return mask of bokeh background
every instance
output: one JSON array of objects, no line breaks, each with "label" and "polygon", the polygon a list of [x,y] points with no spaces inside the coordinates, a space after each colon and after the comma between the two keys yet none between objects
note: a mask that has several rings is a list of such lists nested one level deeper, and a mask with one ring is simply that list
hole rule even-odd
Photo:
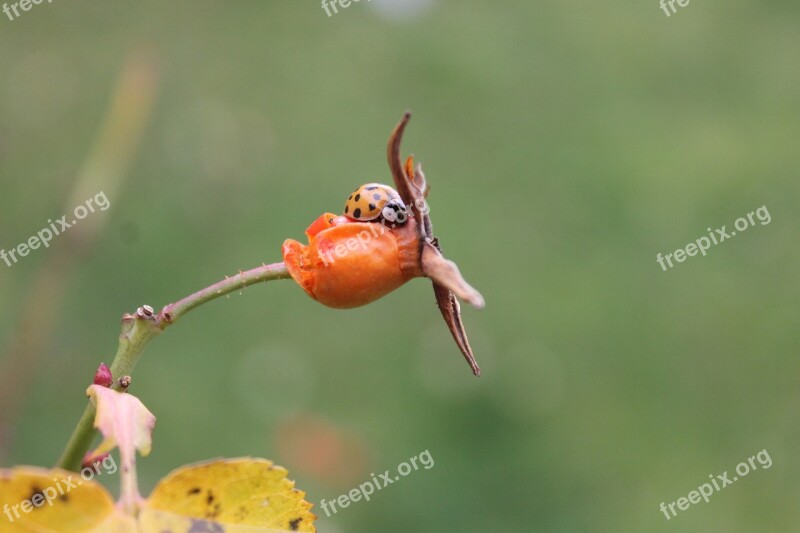
[{"label": "bokeh background", "polygon": [[[668,18],[655,2],[494,2],[467,0],[362,1],[328,18],[318,2],[194,2],[42,3],[13,21],[0,17],[0,248],[11,248],[101,190],[112,204],[10,268],[0,263],[0,464],[52,465],[85,406],[84,390],[99,362],[113,359],[121,314],[146,303],[159,307],[240,270],[279,260],[282,240],[302,237],[305,227],[323,211],[339,211],[350,191],[365,181],[390,181],[384,148],[391,129],[407,107],[414,112],[402,150],[422,160],[430,184],[433,221],[445,252],[488,300],[485,311],[464,308],[464,319],[484,375],[474,379],[439,316],[429,283],[417,279],[377,303],[352,311],[327,310],[289,280],[256,286],[196,310],[150,345],[133,375],[133,390],[158,417],[153,454],[138,463],[143,493],[174,467],[212,457],[251,455],[271,458],[286,467],[312,503],[327,500],[427,449],[436,463],[329,518],[316,506],[320,532],[560,531],[796,531],[800,518],[799,214],[800,6],[796,2],[694,1]],[[774,461],[668,522],[658,508],[765,448]],[[654,260],[764,204],[773,218],[666,272]],[[100,479],[116,492],[118,479]]]}]

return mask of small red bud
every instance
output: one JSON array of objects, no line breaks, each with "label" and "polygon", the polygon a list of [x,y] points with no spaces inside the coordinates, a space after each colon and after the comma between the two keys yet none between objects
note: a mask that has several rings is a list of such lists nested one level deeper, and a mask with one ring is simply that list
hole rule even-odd
[{"label": "small red bud", "polygon": [[95,374],[93,382],[94,384],[101,385],[105,387],[110,387],[113,381],[113,378],[110,369],[103,363],[101,363],[98,368]]},{"label": "small red bud", "polygon": [[108,452],[101,454],[93,456],[88,452],[84,455],[81,466],[83,468],[90,467],[94,465],[95,463],[100,462],[111,454]]}]

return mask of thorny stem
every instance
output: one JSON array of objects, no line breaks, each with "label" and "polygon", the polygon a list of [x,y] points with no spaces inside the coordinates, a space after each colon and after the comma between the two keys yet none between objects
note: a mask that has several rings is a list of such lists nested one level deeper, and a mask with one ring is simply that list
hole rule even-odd
[{"label": "thorny stem", "polygon": [[[131,374],[138,360],[149,341],[194,308],[215,299],[253,284],[272,280],[285,279],[290,276],[283,262],[263,266],[248,270],[214,284],[166,306],[156,315],[149,306],[140,307],[134,315],[125,314],[122,319],[122,332],[120,336],[118,349],[110,369],[115,380]],[[96,435],[93,425],[95,414],[95,406],[89,401],[58,463],[58,467],[69,470],[78,471],[84,456]]]}]

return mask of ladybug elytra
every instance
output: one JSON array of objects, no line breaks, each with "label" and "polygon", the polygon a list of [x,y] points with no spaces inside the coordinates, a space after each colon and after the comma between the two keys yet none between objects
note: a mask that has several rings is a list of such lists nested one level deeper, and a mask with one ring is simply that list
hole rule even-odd
[{"label": "ladybug elytra", "polygon": [[377,183],[368,183],[361,186],[352,193],[346,202],[343,215],[359,221],[373,221],[381,218],[392,223],[402,224],[408,219],[408,211],[399,194],[392,188],[386,185]]}]

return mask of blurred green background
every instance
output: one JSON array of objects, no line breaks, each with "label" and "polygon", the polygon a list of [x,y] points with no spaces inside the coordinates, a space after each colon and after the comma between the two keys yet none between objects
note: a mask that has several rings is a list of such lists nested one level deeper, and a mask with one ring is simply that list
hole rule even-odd
[{"label": "blurred green background", "polygon": [[[40,4],[14,21],[0,19],[0,247],[8,250],[101,189],[112,204],[9,268],[0,262],[1,463],[53,465],[85,406],[84,391],[98,362],[113,359],[121,314],[147,302],[158,308],[241,269],[279,260],[284,238],[302,239],[305,227],[323,211],[340,211],[347,194],[364,181],[390,181],[384,153],[389,132],[407,107],[414,112],[402,149],[422,162],[432,189],[430,202],[435,229],[446,253],[488,300],[484,312],[464,307],[464,320],[484,376],[473,378],[438,313],[429,283],[418,279],[368,307],[343,312],[322,307],[289,280],[256,286],[198,309],[151,344],[133,375],[133,390],[158,417],[153,453],[138,464],[144,494],[173,467],[215,456],[261,455],[284,465],[314,504],[322,532],[561,531],[796,531],[800,516],[800,369],[798,124],[800,120],[798,2],[693,2],[668,18],[656,2],[361,1],[328,18],[318,2],[211,2],[69,3]],[[329,518],[317,505],[428,449],[436,463]],[[670,252],[764,205],[773,218],[663,273],[655,254]],[[765,448],[774,462],[667,521],[658,509]],[[120,109],[141,111],[141,133],[96,146],[116,91],[142,99],[152,87],[153,109],[121,100]],[[108,171],[127,149],[132,157]],[[116,492],[117,477],[100,480]]]}]

